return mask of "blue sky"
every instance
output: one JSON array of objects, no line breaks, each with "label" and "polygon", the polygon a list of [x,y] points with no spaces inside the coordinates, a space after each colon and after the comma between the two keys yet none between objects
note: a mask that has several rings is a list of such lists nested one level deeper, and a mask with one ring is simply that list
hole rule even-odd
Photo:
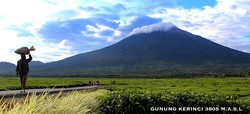
[{"label": "blue sky", "polygon": [[217,4],[216,0],[176,0],[175,4],[178,6],[182,7],[186,9],[200,8],[201,9],[205,6],[210,6],[212,7],[216,5]]},{"label": "blue sky", "polygon": [[125,38],[136,31],[144,31],[142,29],[149,28],[153,25],[156,25],[162,28],[172,24],[165,24],[170,22],[179,28],[204,37],[215,42],[231,48],[250,53],[250,41],[249,37],[250,29],[250,23],[248,23],[250,16],[250,0],[142,0],[68,0],[0,0],[0,35],[1,39],[0,46],[0,62],[5,61],[14,63],[19,59],[19,55],[15,54],[13,51],[18,48],[24,46],[35,46],[37,50],[33,52],[34,60],[45,62],[48,62],[60,60],[70,56],[102,48],[115,43]]}]

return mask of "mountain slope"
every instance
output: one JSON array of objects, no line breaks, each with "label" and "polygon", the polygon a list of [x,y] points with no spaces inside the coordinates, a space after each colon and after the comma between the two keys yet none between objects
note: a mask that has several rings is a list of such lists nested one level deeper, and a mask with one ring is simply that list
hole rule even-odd
[{"label": "mountain slope", "polygon": [[[48,70],[52,73],[85,74],[106,73],[104,74],[125,73],[159,73],[172,71],[183,72],[201,72],[212,71],[216,72],[222,69],[225,71],[237,71],[242,69],[240,68],[246,68],[250,63],[250,54],[245,53],[235,50],[226,47],[215,43],[199,36],[191,34],[176,27],[173,27],[167,31],[157,31],[149,33],[144,33],[132,35],[119,42],[115,44],[102,49],[86,53],[76,55],[57,62],[48,63],[42,66],[34,68],[34,72],[38,73],[42,73]],[[239,67],[235,70],[234,66]]]},{"label": "mountain slope", "polygon": [[16,66],[14,64],[6,62],[0,62],[0,74],[10,74],[11,72],[11,74],[15,73]]},{"label": "mountain slope", "polygon": [[[15,74],[16,72],[16,65],[8,62],[0,62],[0,74]],[[45,64],[39,61],[31,61],[29,64],[29,65],[31,68],[32,69],[34,67],[38,67],[43,65]]]},{"label": "mountain slope", "polygon": [[40,61],[31,61],[29,64],[30,67],[35,66],[40,66],[46,64]]}]

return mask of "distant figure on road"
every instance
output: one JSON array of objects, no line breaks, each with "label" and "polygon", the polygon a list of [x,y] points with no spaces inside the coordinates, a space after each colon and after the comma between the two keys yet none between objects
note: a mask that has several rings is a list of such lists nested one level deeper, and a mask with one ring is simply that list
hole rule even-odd
[{"label": "distant figure on road", "polygon": [[91,85],[91,81],[89,81],[89,87]]},{"label": "distant figure on road", "polygon": [[21,85],[22,91],[20,92],[25,92],[25,86],[27,78],[27,75],[29,71],[29,67],[28,63],[32,60],[32,58],[31,54],[29,54],[29,58],[27,60],[25,54],[21,54],[21,59],[17,62],[16,71],[17,77],[19,73]]},{"label": "distant figure on road", "polygon": [[99,86],[99,80],[97,80],[96,83],[97,86]]}]

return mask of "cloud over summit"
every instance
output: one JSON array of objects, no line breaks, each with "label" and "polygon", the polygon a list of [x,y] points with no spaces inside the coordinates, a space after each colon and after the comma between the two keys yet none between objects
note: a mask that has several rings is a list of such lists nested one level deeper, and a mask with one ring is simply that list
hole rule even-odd
[{"label": "cloud over summit", "polygon": [[150,33],[156,31],[167,31],[174,27],[176,27],[175,25],[169,22],[166,22],[162,23],[158,23],[150,25],[142,26],[143,27],[138,27],[134,29],[133,30],[131,33],[131,35],[142,33]]}]

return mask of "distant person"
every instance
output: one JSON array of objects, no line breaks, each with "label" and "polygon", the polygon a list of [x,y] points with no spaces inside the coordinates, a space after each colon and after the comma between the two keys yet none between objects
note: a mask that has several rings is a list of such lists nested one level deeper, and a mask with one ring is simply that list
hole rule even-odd
[{"label": "distant person", "polygon": [[28,63],[32,60],[32,58],[31,54],[29,54],[29,58],[27,60],[25,54],[21,54],[21,59],[17,62],[16,73],[18,77],[18,73],[20,77],[21,87],[22,88],[21,92],[25,92],[25,88],[27,77],[27,75],[29,71],[29,67]]},{"label": "distant person", "polygon": [[99,80],[97,80],[96,83],[97,86],[99,86]]},{"label": "distant person", "polygon": [[91,85],[91,81],[89,81],[89,87]]}]

